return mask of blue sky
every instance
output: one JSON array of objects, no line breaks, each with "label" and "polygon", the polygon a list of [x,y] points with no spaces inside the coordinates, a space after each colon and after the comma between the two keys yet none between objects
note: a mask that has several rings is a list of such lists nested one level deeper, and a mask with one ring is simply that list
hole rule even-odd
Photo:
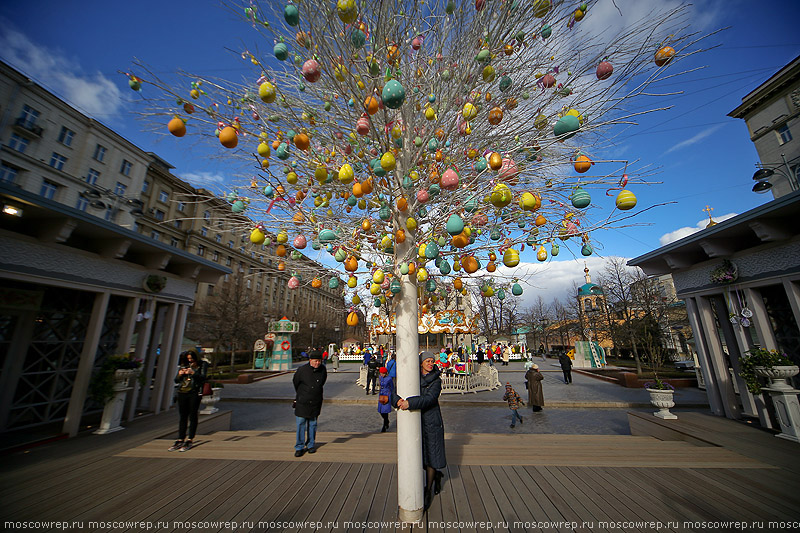
[{"label": "blue sky", "polygon": [[[640,206],[673,202],[649,211],[634,221],[641,225],[603,232],[595,249],[599,256],[634,257],[658,248],[670,236],[684,235],[706,223],[705,205],[711,206],[716,220],[748,210],[771,199],[771,195],[755,195],[751,190],[757,156],[743,121],[725,116],[741,102],[741,98],[800,53],[800,37],[792,14],[798,2],[776,0],[759,2],[756,8],[750,0],[700,1],[693,7],[692,30],[704,33],[729,26],[700,45],[715,48],[681,63],[682,67],[708,66],[662,87],[663,91],[684,91],[682,95],[665,98],[657,103],[672,105],[673,109],[641,117],[640,125],[614,135],[615,153],[622,159],[636,159],[659,170],[651,179],[663,184],[636,187]],[[219,182],[228,174],[224,162],[207,157],[215,151],[190,146],[178,139],[145,131],[134,114],[137,95],[128,89],[126,78],[117,72],[130,70],[135,57],[165,77],[179,69],[238,80],[244,75],[237,52],[250,45],[254,35],[247,23],[215,2],[161,1],[114,2],[98,1],[64,2],[29,0],[25,2],[5,2],[0,5],[0,56],[69,102],[114,129],[146,151],[153,151],[176,166],[175,173],[194,184]],[[582,282],[583,257],[578,262],[566,260],[540,265],[534,259],[522,257],[533,262],[532,271],[548,271],[546,285],[535,275],[525,296],[561,297],[572,281]],[[642,9],[643,1],[616,0],[621,9]],[[601,257],[592,257],[588,265],[596,272],[600,267]]]}]

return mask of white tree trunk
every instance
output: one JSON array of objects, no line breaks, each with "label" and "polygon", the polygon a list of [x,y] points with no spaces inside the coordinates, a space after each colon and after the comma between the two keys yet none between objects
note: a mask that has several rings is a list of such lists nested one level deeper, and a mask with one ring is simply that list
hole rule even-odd
[{"label": "white tree trunk", "polygon": [[[423,472],[422,461],[421,416],[419,411],[406,411],[400,410],[397,414],[398,486],[398,518],[404,522],[419,522],[422,518],[424,501],[423,496]],[[420,389],[420,366],[419,361],[417,284],[415,275],[400,276],[399,270],[395,273],[401,281],[402,287],[401,292],[395,296],[396,304],[397,393],[402,398],[419,395]],[[413,246],[414,240],[410,234],[405,242],[397,245],[396,257],[401,258],[406,257],[408,250]]]}]

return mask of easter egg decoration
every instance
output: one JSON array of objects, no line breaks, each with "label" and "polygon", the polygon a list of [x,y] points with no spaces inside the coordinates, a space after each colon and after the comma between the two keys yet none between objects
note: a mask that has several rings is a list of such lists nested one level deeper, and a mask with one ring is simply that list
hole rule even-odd
[{"label": "easter egg decoration", "polygon": [[469,255],[462,258],[461,261],[461,266],[467,273],[471,274],[475,272],[480,268],[480,264],[478,260],[473,256]]},{"label": "easter egg decoration", "polygon": [[463,106],[462,113],[463,118],[467,121],[471,121],[477,116],[478,110],[473,104],[468,102]]},{"label": "easter egg decoration", "polygon": [[259,245],[263,243],[265,239],[265,235],[260,227],[255,227],[251,232],[249,237],[251,242],[255,244]]},{"label": "easter egg decoration", "polygon": [[505,298],[506,295],[504,289],[500,288],[499,288],[496,293],[496,297],[500,300],[506,299]]},{"label": "easter egg decoration", "polygon": [[520,171],[516,163],[513,159],[505,158],[507,159],[503,159],[499,170],[498,179],[503,180],[513,185],[516,184]]},{"label": "easter egg decoration", "polygon": [[514,267],[518,265],[520,261],[519,255],[518,251],[512,248],[508,248],[504,253],[503,258],[503,264],[508,267]]},{"label": "easter egg decoration", "polygon": [[381,93],[381,97],[384,105],[390,109],[399,109],[402,105],[405,99],[406,95],[405,89],[399,81],[392,79],[385,84]]},{"label": "easter egg decoration", "polygon": [[603,60],[597,67],[596,71],[596,75],[599,80],[603,80],[607,79],[612,75],[613,71],[613,66],[607,60]]},{"label": "easter egg decoration", "polygon": [[320,78],[322,73],[320,67],[319,63],[313,59],[309,59],[303,64],[302,69],[302,74],[305,80],[311,83],[317,82]]},{"label": "easter egg decoration", "polygon": [[348,315],[346,321],[347,325],[353,327],[357,325],[359,321],[358,315],[355,311],[351,311]]},{"label": "easter egg decoration", "polygon": [[493,170],[498,170],[502,167],[503,161],[502,157],[498,152],[493,152],[488,156],[488,161],[489,167]]},{"label": "easter egg decoration", "polygon": [[305,236],[301,234],[296,237],[293,242],[293,246],[297,249],[304,249],[307,245],[307,240]]},{"label": "easter egg decoration", "polygon": [[246,204],[241,200],[237,200],[232,204],[231,211],[234,213],[240,213],[244,212],[246,208]]},{"label": "easter egg decoration", "polygon": [[298,288],[300,284],[300,280],[294,275],[292,276],[291,276],[287,283],[289,290],[293,290]]},{"label": "easter egg decoration", "polygon": [[499,84],[499,89],[503,92],[504,92],[509,89],[512,85],[512,79],[508,76],[503,76],[500,81]]},{"label": "easter egg decoration", "polygon": [[375,283],[379,284],[383,282],[385,278],[385,274],[383,270],[379,269],[377,269],[373,274],[372,278],[374,283]]},{"label": "easter egg decoration", "polygon": [[664,46],[659,49],[656,53],[654,59],[656,65],[660,67],[665,65],[669,63],[675,55],[676,51],[672,47],[668,46]]},{"label": "easter egg decoration", "polygon": [[558,140],[564,140],[573,137],[580,127],[579,119],[573,115],[565,115],[557,121],[553,129],[554,135],[560,139]]},{"label": "easter egg decoration", "polygon": [[455,236],[460,234],[464,229],[464,221],[458,214],[452,213],[448,219],[446,225],[446,230],[451,236]]},{"label": "easter egg decoration", "polygon": [[319,288],[322,286],[322,282],[318,277],[314,277],[311,282],[311,286],[314,288]]},{"label": "easter egg decoration", "polygon": [[450,191],[457,189],[459,184],[459,177],[457,172],[453,168],[448,168],[443,173],[440,181],[440,185],[442,189]]},{"label": "easter egg decoration", "polygon": [[555,78],[552,74],[548,73],[540,78],[539,83],[545,88],[552,88],[557,83]]},{"label": "easter egg decoration", "polygon": [[396,160],[394,154],[390,152],[385,152],[382,156],[380,160],[380,165],[383,170],[388,172],[394,169],[396,165]]},{"label": "easter egg decoration", "polygon": [[547,260],[548,255],[547,250],[543,247],[545,246],[541,245],[538,250],[536,255],[538,261],[543,262]]},{"label": "easter egg decoration", "polygon": [[275,44],[273,49],[273,53],[278,60],[283,61],[287,59],[289,54],[287,45],[283,42],[279,42]]},{"label": "easter egg decoration", "polygon": [[488,118],[488,122],[493,125],[499,125],[503,118],[503,110],[499,107],[494,107],[489,111]]},{"label": "easter egg decoration", "polygon": [[545,24],[547,25],[543,26],[540,32],[541,37],[545,40],[549,38],[552,34],[552,28],[549,24]]},{"label": "easter egg decoration", "polygon": [[617,195],[615,203],[617,208],[621,210],[629,210],[635,207],[637,202],[637,198],[633,193],[628,190],[623,189]]},{"label": "easter egg decoration", "polygon": [[356,287],[358,283],[358,279],[354,276],[350,276],[347,282],[347,286],[350,288],[354,288]]},{"label": "easter egg decoration", "polygon": [[551,246],[551,253],[550,251],[551,256],[556,257],[560,252],[560,247],[557,243],[553,242]]},{"label": "easter egg decoration", "polygon": [[238,133],[236,129],[231,126],[227,126],[222,129],[219,134],[219,140],[222,145],[226,148],[231,149],[235,148],[238,144]]},{"label": "easter egg decoration", "polygon": [[541,206],[541,199],[538,195],[528,192],[526,192],[521,195],[519,202],[520,208],[524,211],[533,211],[537,209]]},{"label": "easter egg decoration", "polygon": [[523,290],[520,284],[515,282],[512,286],[511,291],[514,296],[518,296],[522,295],[523,291]]},{"label": "easter egg decoration", "polygon": [[533,12],[535,17],[540,18],[545,17],[551,8],[551,4],[550,0],[536,0],[533,4]]},{"label": "easter egg decoration", "polygon": [[575,159],[574,166],[575,171],[579,173],[584,173],[588,171],[591,167],[594,164],[590,158],[582,154]]},{"label": "easter egg decoration", "polygon": [[393,279],[391,283],[390,284],[389,290],[390,290],[392,294],[397,294],[401,292],[401,288],[402,288],[400,281],[397,279]]},{"label": "easter egg decoration", "polygon": [[442,259],[439,264],[439,269],[441,274],[443,275],[447,275],[451,272],[451,268],[449,262],[446,260]]},{"label": "easter egg decoration", "polygon": [[297,26],[299,22],[299,10],[295,4],[290,3],[285,6],[284,11],[284,18],[287,24],[291,26]]},{"label": "easter egg decoration", "polygon": [[583,256],[589,256],[593,254],[593,249],[591,245],[587,242],[585,243],[584,243],[582,247],[581,252]]},{"label": "easter egg decoration", "polygon": [[327,286],[331,289],[337,289],[339,286],[339,279],[335,277],[332,277],[329,281]]},{"label": "easter egg decoration", "polygon": [[350,164],[344,163],[340,168],[338,172],[338,177],[339,181],[343,184],[348,184],[352,182],[354,178],[354,171]]},{"label": "easter egg decoration", "polygon": [[513,198],[512,191],[507,185],[501,183],[494,186],[489,198],[490,203],[497,208],[503,208],[510,204]]},{"label": "easter egg decoration", "polygon": [[184,120],[176,116],[169,121],[167,125],[168,131],[173,135],[177,137],[183,137],[186,133],[186,128]]},{"label": "easter egg decoration", "polygon": [[591,200],[589,193],[580,187],[576,187],[572,194],[570,198],[573,206],[579,209],[582,209],[586,207],[590,204]]}]

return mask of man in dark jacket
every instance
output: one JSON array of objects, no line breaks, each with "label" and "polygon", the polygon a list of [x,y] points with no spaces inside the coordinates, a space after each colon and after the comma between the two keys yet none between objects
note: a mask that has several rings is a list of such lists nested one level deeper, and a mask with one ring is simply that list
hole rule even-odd
[{"label": "man in dark jacket", "polygon": [[572,382],[571,374],[572,362],[571,358],[565,353],[562,352],[559,356],[559,360],[562,370],[564,377],[565,384],[571,384]]},{"label": "man in dark jacket", "polygon": [[315,439],[317,423],[317,418],[320,414],[323,401],[323,387],[327,378],[327,372],[325,367],[322,363],[322,356],[319,350],[312,350],[309,356],[309,362],[299,368],[294,374],[293,383],[296,393],[294,409],[296,418],[297,432],[297,438],[295,448],[295,457],[300,457],[306,452],[315,453]]},{"label": "man in dark jacket", "polygon": [[370,360],[367,365],[368,369],[367,376],[366,395],[370,394],[370,383],[372,386],[372,394],[375,395],[378,385],[378,369],[382,366],[375,355],[373,354]]}]

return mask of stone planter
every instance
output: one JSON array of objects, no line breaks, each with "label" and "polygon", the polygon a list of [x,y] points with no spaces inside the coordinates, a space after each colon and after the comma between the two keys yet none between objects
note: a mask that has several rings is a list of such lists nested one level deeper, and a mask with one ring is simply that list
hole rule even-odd
[{"label": "stone planter", "polygon": [[765,367],[755,367],[754,371],[757,376],[769,379],[770,383],[769,388],[773,390],[789,390],[793,388],[785,381],[791,377],[797,375],[800,370],[795,364],[791,366],[777,366],[769,368]]},{"label": "stone planter", "polygon": [[664,419],[677,419],[677,416],[673,414],[668,410],[675,405],[673,398],[674,391],[669,389],[652,389],[648,388],[647,390],[650,395],[650,401],[653,406],[658,408],[660,410],[656,412],[655,411],[654,416]]},{"label": "stone planter", "polygon": [[199,412],[199,414],[206,415],[214,414],[220,410],[216,408],[216,404],[220,401],[221,397],[220,392],[222,388],[216,387],[211,390],[213,391],[212,395],[201,396],[201,402],[204,407]]},{"label": "stone planter", "polygon": [[113,388],[114,390],[114,396],[105,405],[100,425],[98,430],[94,431],[94,434],[106,434],[118,431],[124,429],[120,424],[125,402],[127,391],[132,389],[135,380],[140,373],[140,369],[119,369],[115,371]]}]

